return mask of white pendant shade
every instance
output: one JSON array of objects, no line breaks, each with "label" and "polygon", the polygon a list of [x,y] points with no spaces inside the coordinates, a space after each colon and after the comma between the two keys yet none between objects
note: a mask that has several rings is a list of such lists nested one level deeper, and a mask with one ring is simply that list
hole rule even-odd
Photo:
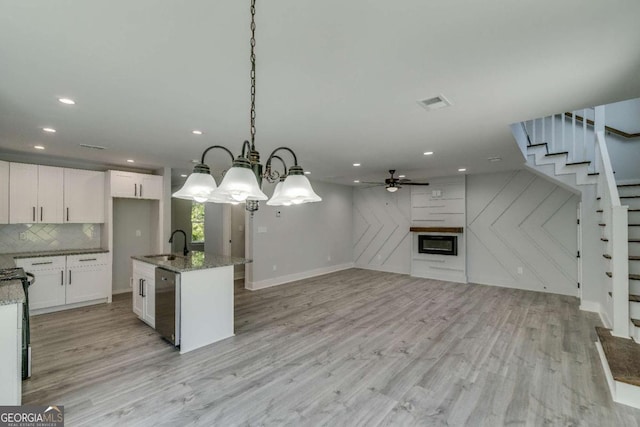
[{"label": "white pendant shade", "polygon": [[321,200],[323,199],[314,192],[308,179],[303,175],[294,175],[289,175],[284,182],[281,190],[282,198],[289,201],[294,204],[298,204],[323,201]]},{"label": "white pendant shade", "polygon": [[399,187],[393,186],[389,186],[385,188],[387,189],[386,190],[393,193],[393,192],[397,191]]},{"label": "white pendant shade", "polygon": [[171,195],[176,198],[191,200],[202,203],[210,200],[211,195],[217,186],[215,180],[210,174],[194,172],[187,179],[181,189]]},{"label": "white pendant shade", "polygon": [[228,202],[243,202],[247,200],[267,200],[268,198],[260,189],[255,175],[252,169],[243,167],[238,167],[234,166],[227,171],[219,187],[211,194],[216,198],[224,199]]},{"label": "white pendant shade", "polygon": [[290,200],[285,198],[282,191],[283,186],[283,182],[279,181],[276,186],[274,190],[273,194],[270,200],[265,204],[272,206],[290,206],[293,202]]}]

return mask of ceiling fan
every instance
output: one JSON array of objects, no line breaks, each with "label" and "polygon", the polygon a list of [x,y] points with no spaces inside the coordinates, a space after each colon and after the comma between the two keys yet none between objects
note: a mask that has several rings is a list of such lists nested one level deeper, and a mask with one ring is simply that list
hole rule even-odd
[{"label": "ceiling fan", "polygon": [[409,179],[404,179],[396,178],[394,175],[396,171],[394,170],[389,170],[390,176],[389,178],[385,179],[384,183],[380,182],[363,182],[363,184],[381,185],[385,185],[387,191],[392,192],[396,191],[404,185],[429,185],[429,183],[423,183],[413,182]]}]

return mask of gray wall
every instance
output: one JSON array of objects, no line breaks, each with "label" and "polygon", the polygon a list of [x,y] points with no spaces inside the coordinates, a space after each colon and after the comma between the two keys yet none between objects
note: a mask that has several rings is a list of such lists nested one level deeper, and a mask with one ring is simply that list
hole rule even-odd
[{"label": "gray wall", "polygon": [[[119,198],[113,198],[113,294],[131,290],[129,280],[132,274],[131,270],[132,266],[131,256],[136,255],[152,254],[156,252],[157,210],[157,201]],[[140,230],[140,236],[135,235]]]},{"label": "gray wall", "polygon": [[217,203],[205,203],[205,239],[204,250],[209,253],[218,254],[223,254],[223,238],[224,220],[223,215],[224,205]]},{"label": "gray wall", "polygon": [[353,258],[356,267],[398,273],[409,274],[411,269],[411,235],[410,230],[411,190],[404,188],[394,193],[387,192],[383,186],[358,189],[353,190]]},{"label": "gray wall", "polygon": [[[248,254],[253,257],[254,261],[247,270],[247,288],[254,289],[274,285],[352,266],[353,205],[352,187],[319,182],[312,182],[315,191],[323,198],[322,202],[286,207],[270,207],[263,203],[252,219],[247,220],[249,236]],[[265,193],[271,195],[274,186],[265,185]]]},{"label": "gray wall", "polygon": [[[187,236],[187,242],[191,243],[191,215],[192,201],[174,198],[171,198],[171,230],[167,237],[167,241],[169,240],[170,232],[179,229],[184,230]],[[175,238],[171,246],[171,252],[181,253],[183,248],[183,236],[180,234],[175,236]]]},{"label": "gray wall", "polygon": [[577,279],[577,228],[576,221],[579,196],[529,172],[519,171],[481,175],[471,175],[467,177],[467,275],[470,282],[578,296]]},{"label": "gray wall", "polygon": [[640,138],[628,139],[612,134],[606,134],[606,140],[613,169],[615,172],[615,178],[617,182],[628,183],[633,183],[640,182]]}]

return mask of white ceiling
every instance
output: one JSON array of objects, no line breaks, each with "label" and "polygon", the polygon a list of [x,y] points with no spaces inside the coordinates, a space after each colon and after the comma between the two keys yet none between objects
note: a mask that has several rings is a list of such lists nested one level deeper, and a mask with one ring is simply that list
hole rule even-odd
[{"label": "white ceiling", "polygon": [[[276,146],[291,146],[312,178],[340,183],[384,178],[391,167],[414,178],[456,174],[457,167],[467,167],[469,174],[516,168],[523,162],[507,126],[511,123],[557,112],[640,97],[640,1],[528,1],[322,0],[257,0],[257,146],[264,160]],[[33,144],[46,145],[45,155],[122,166],[132,157],[140,168],[173,167],[186,173],[207,145],[224,144],[237,154],[249,133],[249,0],[192,0],[188,2],[161,0],[111,1],[33,0],[1,0],[0,11],[0,151],[34,153]],[[415,100],[443,94],[454,103],[451,108],[427,113]],[[229,167],[228,156],[215,150],[206,159],[215,170]],[[63,106],[56,100],[63,95],[77,100],[76,106]],[[81,149],[81,143],[105,146],[105,151]],[[58,129],[56,134],[43,134],[44,125]],[[204,130],[202,137],[190,134],[192,128]],[[502,156],[503,162],[486,161],[492,156]],[[434,156],[424,157],[423,151],[435,151]]]}]

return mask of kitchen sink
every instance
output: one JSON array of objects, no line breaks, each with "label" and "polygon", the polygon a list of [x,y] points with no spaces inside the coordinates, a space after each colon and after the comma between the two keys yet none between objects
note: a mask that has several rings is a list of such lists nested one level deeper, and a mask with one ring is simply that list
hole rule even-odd
[{"label": "kitchen sink", "polygon": [[176,255],[172,254],[161,254],[159,255],[149,255],[145,256],[145,258],[162,261],[170,261],[178,259],[186,259],[186,257]]}]

